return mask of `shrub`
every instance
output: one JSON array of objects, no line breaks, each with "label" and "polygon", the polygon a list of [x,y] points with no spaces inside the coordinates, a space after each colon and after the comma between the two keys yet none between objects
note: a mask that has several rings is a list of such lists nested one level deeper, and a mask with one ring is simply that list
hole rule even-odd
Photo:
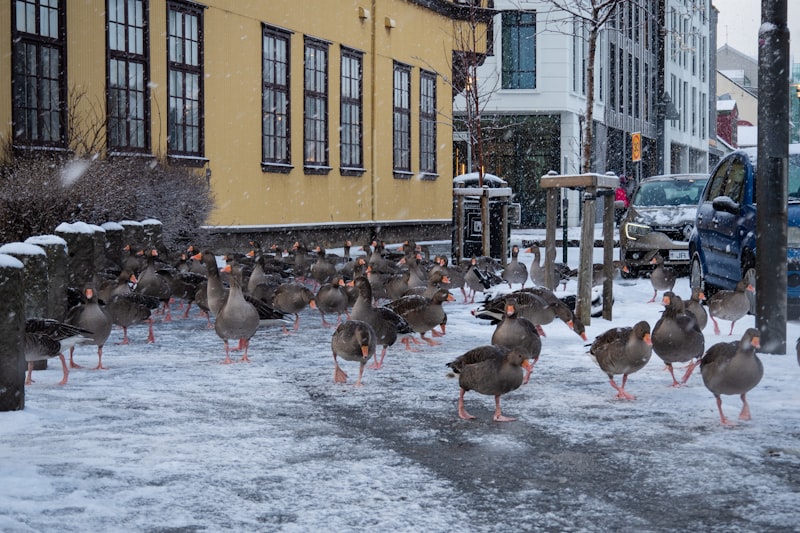
[{"label": "shrub", "polygon": [[21,241],[31,236],[52,233],[60,223],[81,221],[99,225],[109,221],[157,219],[162,222],[164,243],[168,249],[175,249],[200,240],[199,227],[205,223],[213,205],[213,199],[205,177],[189,169],[148,158],[115,158],[107,160],[84,158],[65,160],[43,153],[9,158],[0,165],[0,242]]}]

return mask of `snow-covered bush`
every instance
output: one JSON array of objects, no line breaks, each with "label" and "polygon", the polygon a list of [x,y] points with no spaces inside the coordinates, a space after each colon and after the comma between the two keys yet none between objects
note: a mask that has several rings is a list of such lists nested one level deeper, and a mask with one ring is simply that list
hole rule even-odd
[{"label": "snow-covered bush", "polygon": [[164,244],[171,250],[199,240],[199,226],[204,224],[213,206],[213,199],[205,177],[194,170],[143,157],[100,159],[83,158],[65,160],[46,153],[35,153],[31,155],[6,158],[0,165],[0,242],[23,241],[30,236],[51,233],[60,223],[80,221],[100,225],[108,221],[155,219],[162,221]]}]

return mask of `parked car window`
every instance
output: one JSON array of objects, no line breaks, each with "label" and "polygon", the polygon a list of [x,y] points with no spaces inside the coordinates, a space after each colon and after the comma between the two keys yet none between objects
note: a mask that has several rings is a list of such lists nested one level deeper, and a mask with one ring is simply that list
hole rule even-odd
[{"label": "parked car window", "polygon": [[643,207],[679,205],[690,205],[697,204],[702,193],[705,184],[705,180],[663,180],[665,181],[642,182],[638,192],[634,198],[633,205]]},{"label": "parked car window", "polygon": [[703,200],[710,202],[715,198],[723,194],[727,175],[727,170],[729,166],[729,162],[725,162],[719,166],[719,167],[710,178],[711,183],[708,185],[707,194]]},{"label": "parked car window", "polygon": [[727,196],[737,203],[741,202],[744,189],[743,187],[745,176],[745,164],[743,160],[736,158],[738,159],[733,160],[729,169],[724,191],[723,195]]}]

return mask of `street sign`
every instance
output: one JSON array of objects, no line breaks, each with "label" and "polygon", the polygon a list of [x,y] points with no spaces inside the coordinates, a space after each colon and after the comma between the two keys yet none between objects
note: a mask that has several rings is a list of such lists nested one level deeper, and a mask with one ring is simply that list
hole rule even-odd
[{"label": "street sign", "polygon": [[631,135],[631,161],[636,162],[641,161],[641,132],[632,132]]}]

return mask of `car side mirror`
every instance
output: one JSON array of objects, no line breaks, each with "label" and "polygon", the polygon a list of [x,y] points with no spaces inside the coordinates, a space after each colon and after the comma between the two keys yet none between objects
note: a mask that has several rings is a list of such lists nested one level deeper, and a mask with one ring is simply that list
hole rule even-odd
[{"label": "car side mirror", "polygon": [[740,205],[727,196],[718,196],[712,201],[712,205],[715,210],[720,211],[727,212],[733,214],[739,214]]}]

